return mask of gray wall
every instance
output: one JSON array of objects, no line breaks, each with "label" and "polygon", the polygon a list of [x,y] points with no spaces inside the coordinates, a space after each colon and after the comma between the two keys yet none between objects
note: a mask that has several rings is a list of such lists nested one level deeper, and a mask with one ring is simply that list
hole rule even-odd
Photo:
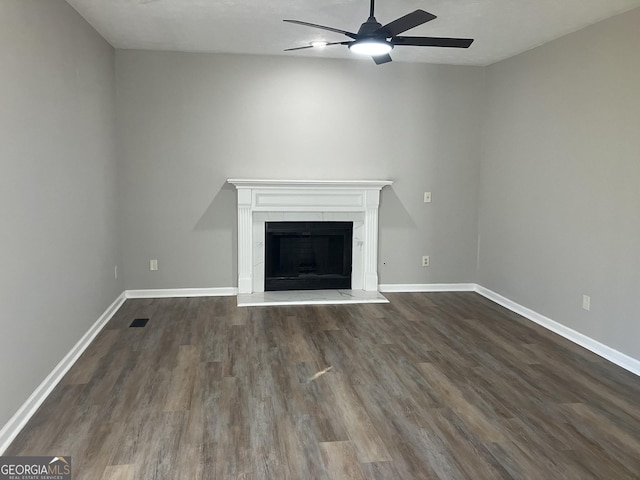
[{"label": "gray wall", "polygon": [[2,340],[0,351],[0,427],[10,418],[45,377],[116,298],[124,287],[113,278],[117,258],[115,150],[113,49],[63,0],[1,0],[0,5],[0,253],[0,324]]},{"label": "gray wall", "polygon": [[[639,9],[595,25],[524,54],[489,67],[479,215],[479,283],[515,301],[635,358],[640,360],[640,296],[637,289],[640,284],[640,77],[640,13]],[[582,294],[591,295],[591,312],[582,309]]]},{"label": "gray wall", "polygon": [[[377,66],[368,59],[364,61],[125,51],[116,51],[119,162],[121,241],[126,289],[237,286],[235,188],[225,184],[226,178],[391,179],[396,183],[383,191],[381,203],[380,283],[474,282],[476,265],[478,152],[484,72],[482,68],[399,64]],[[423,191],[433,191],[433,204],[422,204]],[[159,259],[159,271],[149,272],[149,259]],[[432,266],[421,268],[421,256],[430,254]]]}]

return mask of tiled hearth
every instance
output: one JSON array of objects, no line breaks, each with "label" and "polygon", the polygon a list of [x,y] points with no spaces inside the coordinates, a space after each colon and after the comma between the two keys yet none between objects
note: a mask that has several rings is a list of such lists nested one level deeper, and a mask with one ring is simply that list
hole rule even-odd
[{"label": "tiled hearth", "polygon": [[238,306],[272,306],[295,305],[349,304],[362,303],[388,303],[388,301],[382,294],[377,291],[351,290],[339,290],[309,290],[287,291],[274,291],[243,294],[238,294]]},{"label": "tiled hearth", "polygon": [[[381,302],[387,301],[378,291],[377,259],[378,255],[378,211],[380,191],[385,185],[391,185],[392,181],[359,180],[334,181],[320,180],[275,180],[229,179],[228,182],[236,186],[238,193],[238,305],[275,304]],[[353,221],[352,268],[352,290],[285,292],[264,292],[264,260],[265,226],[266,221]]]}]

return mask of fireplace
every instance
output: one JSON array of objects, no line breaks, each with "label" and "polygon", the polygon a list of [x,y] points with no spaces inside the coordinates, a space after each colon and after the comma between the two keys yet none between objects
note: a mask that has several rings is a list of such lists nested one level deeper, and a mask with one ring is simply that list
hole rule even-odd
[{"label": "fireplace", "polygon": [[353,222],[265,222],[265,274],[264,287],[265,291],[296,290],[347,289],[351,288]]},{"label": "fireplace", "polygon": [[[303,290],[305,294],[317,296],[319,292],[330,291],[341,292],[342,296],[359,296],[387,300],[378,293],[378,209],[381,189],[394,182],[385,180],[286,180],[228,179],[237,188],[238,232],[237,236],[238,246],[237,256],[238,274],[238,302],[244,305],[250,304],[247,298],[265,293],[266,243],[266,224],[273,222],[346,222],[352,223],[351,242],[351,273],[350,285],[346,289],[326,290]],[[281,290],[266,292],[272,295],[288,293]]]}]

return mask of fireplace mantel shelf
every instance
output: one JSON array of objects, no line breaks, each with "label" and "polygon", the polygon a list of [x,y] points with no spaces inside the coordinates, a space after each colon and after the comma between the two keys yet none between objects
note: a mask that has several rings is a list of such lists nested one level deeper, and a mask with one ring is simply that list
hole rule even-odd
[{"label": "fireplace mantel shelf", "polygon": [[292,188],[301,187],[308,188],[312,187],[327,188],[376,188],[381,189],[385,186],[393,185],[393,181],[389,180],[289,180],[267,179],[228,179],[227,182],[237,187],[254,188]]},{"label": "fireplace mantel shelf", "polygon": [[389,180],[292,180],[231,178],[226,181],[237,188],[238,228],[238,294],[264,293],[264,262],[265,222],[270,221],[353,221],[352,289],[377,293],[378,287],[377,260],[378,250],[378,209],[381,189],[394,183]]}]

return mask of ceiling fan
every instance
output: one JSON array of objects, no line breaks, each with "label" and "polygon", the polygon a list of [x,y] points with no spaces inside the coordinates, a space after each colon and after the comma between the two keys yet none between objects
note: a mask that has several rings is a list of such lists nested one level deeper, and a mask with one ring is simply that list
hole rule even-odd
[{"label": "ceiling fan", "polygon": [[468,48],[474,40],[457,38],[419,37],[399,36],[399,34],[437,18],[435,15],[419,9],[401,17],[383,26],[376,19],[374,15],[374,0],[371,0],[369,18],[360,27],[357,33],[297,20],[282,20],[287,22],[330,31],[342,34],[353,40],[338,42],[314,42],[307,46],[289,48],[284,51],[291,51],[330,45],[345,45],[353,52],[371,56],[377,65],[393,61],[388,53],[396,46],[419,46]]}]

